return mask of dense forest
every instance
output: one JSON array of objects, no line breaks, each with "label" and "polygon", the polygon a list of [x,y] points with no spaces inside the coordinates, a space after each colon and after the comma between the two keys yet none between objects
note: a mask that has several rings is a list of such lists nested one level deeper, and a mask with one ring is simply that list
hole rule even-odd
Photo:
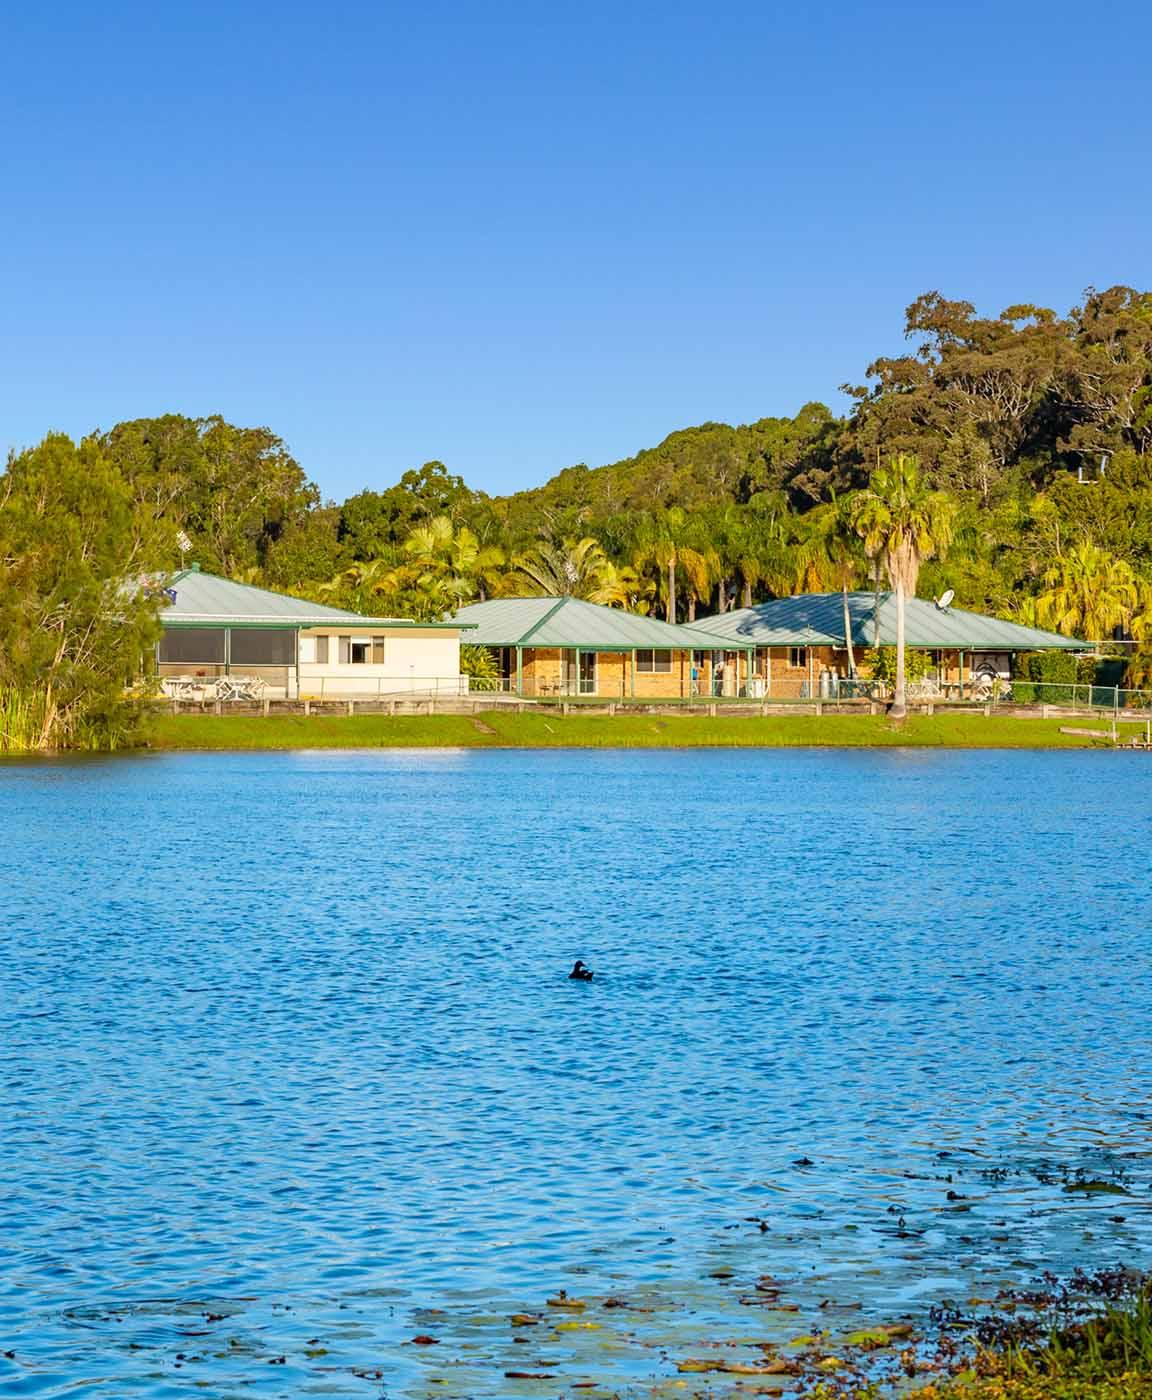
[{"label": "dense forest", "polygon": [[1152,293],[1115,287],[1088,293],[1067,315],[1024,303],[983,318],[970,303],[926,293],[906,310],[907,353],[868,365],[843,417],[814,401],[795,414],[739,426],[711,423],[675,431],[659,445],[611,465],[570,467],[535,489],[503,497],[487,497],[435,460],[405,473],[396,484],[330,503],[272,430],[173,415],[124,422],[75,443],[57,433],[11,459],[0,481],[0,697],[27,696],[48,667],[60,688],[37,723],[60,724],[74,696],[99,691],[103,715],[131,654],[154,627],[155,602],[124,603],[123,579],[180,563],[179,531],[203,568],[376,615],[443,616],[463,602],[500,594],[565,592],[679,621],[793,592],[869,586],[893,575],[875,510],[895,480],[903,509],[927,511],[934,528],[929,548],[915,550],[905,583],[923,596],[954,588],[958,605],[1098,639],[1130,639],[1129,683],[1147,683],[1152,667]]}]

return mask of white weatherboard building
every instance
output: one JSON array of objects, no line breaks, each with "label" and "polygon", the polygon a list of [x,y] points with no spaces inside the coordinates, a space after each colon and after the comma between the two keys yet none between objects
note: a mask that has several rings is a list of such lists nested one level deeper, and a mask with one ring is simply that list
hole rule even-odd
[{"label": "white weatherboard building", "polygon": [[160,615],[164,634],[157,647],[156,663],[165,692],[176,697],[226,696],[307,699],[433,695],[467,694],[469,680],[460,673],[460,635],[467,624],[419,622],[407,619],[368,617],[213,576],[193,565],[162,582],[168,600]]}]

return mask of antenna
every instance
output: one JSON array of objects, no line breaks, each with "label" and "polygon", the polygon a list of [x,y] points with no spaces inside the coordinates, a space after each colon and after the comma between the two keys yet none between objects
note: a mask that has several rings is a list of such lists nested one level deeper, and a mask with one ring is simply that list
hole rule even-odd
[{"label": "antenna", "polygon": [[935,605],[937,609],[942,611],[947,610],[953,601],[955,596],[955,591],[952,589],[947,589],[936,601]]}]

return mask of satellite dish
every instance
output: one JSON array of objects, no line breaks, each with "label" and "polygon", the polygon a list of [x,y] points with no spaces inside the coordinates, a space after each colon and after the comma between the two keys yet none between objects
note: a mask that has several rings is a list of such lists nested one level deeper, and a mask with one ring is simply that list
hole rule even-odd
[{"label": "satellite dish", "polygon": [[954,599],[955,593],[953,589],[947,589],[936,602],[935,606],[940,610],[945,610],[950,606]]}]

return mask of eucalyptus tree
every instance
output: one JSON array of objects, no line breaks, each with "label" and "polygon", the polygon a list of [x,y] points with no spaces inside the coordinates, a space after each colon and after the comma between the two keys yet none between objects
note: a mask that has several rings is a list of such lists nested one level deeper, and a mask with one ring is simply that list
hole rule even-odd
[{"label": "eucalyptus tree", "polygon": [[906,716],[906,596],[914,593],[923,561],[934,556],[944,556],[950,543],[956,510],[955,503],[946,494],[926,488],[915,457],[901,452],[872,474],[869,486],[853,495],[847,508],[868,557],[882,564],[897,598],[897,664],[894,697],[889,716],[900,721]]}]

